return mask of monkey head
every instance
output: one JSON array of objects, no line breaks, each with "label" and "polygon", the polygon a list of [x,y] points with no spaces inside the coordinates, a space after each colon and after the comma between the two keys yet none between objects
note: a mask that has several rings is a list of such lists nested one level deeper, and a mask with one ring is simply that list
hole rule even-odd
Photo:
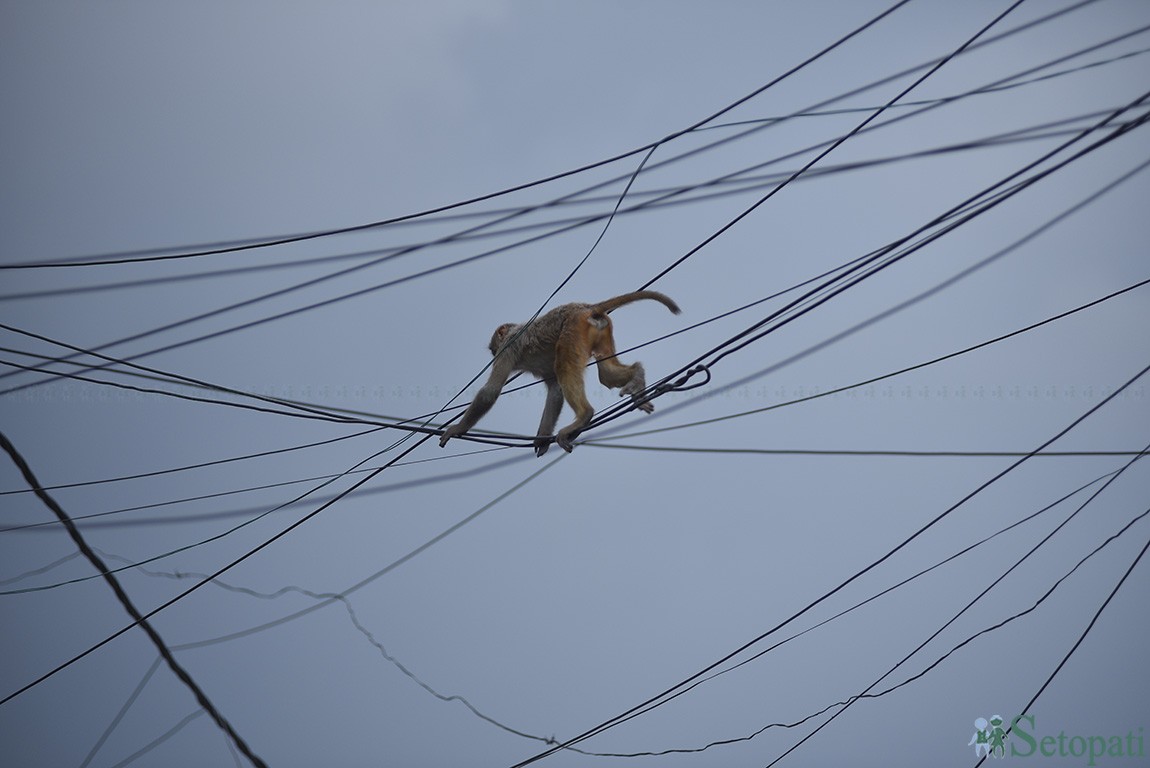
[{"label": "monkey head", "polygon": [[505,323],[496,329],[491,338],[489,345],[489,349],[494,357],[499,350],[508,338],[514,334],[521,326],[513,323]]}]

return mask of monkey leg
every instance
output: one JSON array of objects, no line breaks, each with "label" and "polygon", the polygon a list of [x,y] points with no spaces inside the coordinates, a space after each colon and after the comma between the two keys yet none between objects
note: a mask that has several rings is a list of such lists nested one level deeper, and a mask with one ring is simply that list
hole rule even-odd
[{"label": "monkey leg", "polygon": [[546,379],[547,395],[543,413],[534,444],[534,449],[537,457],[542,457],[547,451],[551,443],[551,437],[564,402],[564,396],[563,391],[556,380],[552,379]]},{"label": "monkey leg", "polygon": [[617,357],[611,328],[608,326],[599,333],[592,352],[597,362],[599,380],[606,387],[620,389],[620,396],[630,395],[637,406],[648,414],[654,411],[654,405],[648,401],[640,401],[639,396],[646,387],[645,371],[641,363],[637,362],[629,365],[620,362]]},{"label": "monkey leg", "polygon": [[590,421],[595,413],[586,396],[584,382],[584,365],[586,355],[577,359],[572,353],[578,354],[578,349],[557,349],[556,375],[563,396],[575,411],[575,420],[561,429],[556,436],[556,443],[567,452],[571,452],[573,447],[572,442]]}]

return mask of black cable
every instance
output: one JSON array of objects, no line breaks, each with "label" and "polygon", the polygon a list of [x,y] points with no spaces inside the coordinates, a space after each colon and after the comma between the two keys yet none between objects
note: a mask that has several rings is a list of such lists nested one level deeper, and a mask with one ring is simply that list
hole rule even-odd
[{"label": "black cable", "polygon": [[[216,578],[266,548],[369,481],[382,472],[412,452],[430,438],[431,434],[426,434],[386,464],[377,469],[291,524],[257,546],[214,572],[210,578]],[[144,615],[138,620],[120,629],[84,651],[76,655],[0,700],[0,706],[43,682],[134,628],[137,624],[149,619],[200,588],[211,579],[197,583]],[[309,495],[310,491],[295,499],[264,513],[265,515],[291,504]],[[388,448],[364,460],[361,464],[390,449]]]},{"label": "black cable", "polygon": [[[378,290],[394,286],[410,280],[429,275],[450,268],[471,262],[507,250],[534,242],[575,228],[585,223],[589,223],[603,217],[597,216],[550,233],[546,233],[523,241],[491,250],[447,264],[353,292],[293,309],[268,317],[200,336],[134,355],[131,359],[135,359],[169,350],[243,330],[300,313],[359,296]],[[169,330],[182,325],[200,320],[272,297],[320,282],[335,276],[343,275],[350,271],[379,262],[377,261],[365,265],[361,265],[308,281],[304,283],[247,300],[175,322],[144,332],[103,344],[94,349],[101,349],[135,340],[158,333]],[[1045,64],[1030,68],[1021,73],[997,80],[992,85],[1000,84],[1041,69],[1113,43],[1115,40],[1144,31],[1145,28],[1121,36],[1059,58]],[[894,118],[872,128],[867,128],[863,132],[884,127],[907,118],[915,116],[938,106],[937,104],[916,111],[910,114]],[[855,93],[861,92],[898,76],[889,77],[867,86],[821,103],[828,104]],[[1,395],[45,384],[47,379],[1,391]],[[481,229],[486,225],[481,226],[445,237],[431,243],[447,242],[463,236],[463,234]],[[778,160],[798,155],[807,151],[812,148],[807,148],[759,165],[751,168],[762,167]],[[1027,27],[1028,25],[983,42],[985,44],[994,41]],[[75,355],[71,355],[61,358],[57,358],[56,361],[66,361],[72,359]],[[740,171],[722,178],[734,177],[747,171]],[[836,145],[834,141],[821,144],[816,144],[815,147],[824,146],[828,144]],[[912,72],[922,68],[920,65],[904,72]],[[9,377],[12,373],[0,374],[0,379]],[[411,248],[421,248],[429,244],[425,243]],[[943,102],[952,101],[960,97],[953,97]],[[967,92],[964,96],[977,92],[976,90]],[[641,207],[652,203],[643,203],[636,207]],[[107,366],[93,366],[97,370]],[[565,197],[572,197],[582,193],[580,192]],[[692,153],[687,153],[678,157],[684,157]],[[1047,20],[1052,17],[1046,17],[1040,21]],[[970,48],[979,47],[979,43]],[[945,61],[940,59],[935,62]],[[671,196],[679,193],[675,192]]]},{"label": "black cable", "polygon": [[[828,705],[795,721],[770,723],[747,735],[716,740],[699,747],[666,748],[662,750],[625,753],[588,753],[606,757],[629,757],[665,756],[672,754],[701,753],[715,747],[750,741],[772,728],[794,729],[833,709],[846,706],[858,700],[880,698],[920,679],[952,655],[981,636],[994,631],[1034,611],[1054,593],[1058,587],[1087,561],[1111,543],[1123,535],[1136,523],[1150,514],[1148,509],[1126,523],[1124,527],[1110,536],[1084,557],[1043,594],[1032,606],[974,634],[953,647],[921,671],[891,687],[875,693],[865,692]],[[946,560],[927,569],[881,593],[885,594],[910,580],[918,577],[1041,513],[1041,511],[999,531]],[[768,651],[829,622],[877,597],[876,595],[808,629],[770,647]],[[763,655],[765,651],[748,660],[702,680],[694,685],[705,682]]]},{"label": "black cable", "polygon": [[[856,383],[834,388],[802,397],[739,413],[677,425],[610,436],[605,435],[591,440],[585,444],[603,446],[603,441],[637,437],[710,424],[757,414],[841,393],[853,389],[869,385],[951,359],[1030,331],[1087,309],[1136,289],[1150,284],[1149,278],[1074,308],[1016,330],[945,355]],[[736,386],[774,369],[773,365],[731,384]]]},{"label": "black cable", "polygon": [[[48,343],[102,360],[109,365],[116,365],[161,377],[178,384],[190,386],[216,392],[248,398],[275,405],[280,405],[327,420],[333,420],[348,423],[370,423],[378,427],[389,427],[390,425],[350,418],[331,413],[319,406],[304,405],[291,401],[236,389],[180,374],[170,372],[120,359],[74,345],[37,333],[0,323],[0,329],[16,334]],[[93,369],[89,366],[81,366],[88,371]]]},{"label": "black cable", "polygon": [[[257,756],[217,709],[187,671],[180,665],[147,618],[156,612],[143,615],[135,606],[117,579],[98,555],[93,551],[67,514],[43,488],[24,458],[4,434],[0,431],[0,446],[9,456],[38,497],[59,519],[80,551],[101,574],[133,622],[127,629],[138,625],[142,628],[172,671],[193,694],[200,707],[210,715],[220,729],[225,732],[240,752],[257,768],[266,768],[266,764]],[[0,704],[7,703],[16,693],[5,698]]]},{"label": "black cable", "polygon": [[[44,490],[56,490],[89,486],[133,480],[181,472],[280,454],[327,445],[377,432],[378,427],[366,430],[320,441],[236,456],[157,470],[86,481],[63,483],[43,487]],[[31,493],[32,491],[23,489],[0,491],[0,496]],[[83,518],[74,516],[75,521]]]},{"label": "black cable", "polygon": [[[904,0],[769,83],[695,124],[652,143],[572,170],[459,202],[368,224],[267,238],[255,238],[204,244],[197,252],[167,255],[164,259],[187,258],[224,253],[295,242],[396,224],[430,216],[551,182],[639,154],[678,137],[700,129],[710,122],[748,101],[871,26],[904,4]],[[47,262],[0,265],[0,269],[22,269],[59,266],[90,266],[103,262],[115,264],[154,259],[120,258],[146,254],[154,254],[179,249],[174,247],[115,252],[61,262]],[[984,47],[1043,24],[1092,4],[1098,0],[1081,0],[1066,7],[1037,18],[971,46],[970,50]],[[791,116],[799,116],[915,72],[933,64],[937,59],[909,68],[810,107]],[[616,178],[606,183],[621,180]]]},{"label": "black cable", "polygon": [[[227,277],[357,259],[430,246],[431,241],[262,264],[230,267],[178,274],[0,294],[0,302],[79,295],[86,293],[146,287],[220,277]],[[793,174],[793,170],[751,176],[751,171],[776,163],[776,159],[704,181],[672,187],[663,187],[631,192],[629,196],[648,201],[620,209],[617,215],[629,215],[745,194],[765,186],[780,182]],[[866,160],[824,166],[810,171],[795,181],[802,182],[909,160],[1060,137],[1072,129],[1050,130],[1057,126],[1080,121],[1106,113],[1102,111],[1083,114],[943,146]],[[459,237],[456,242],[472,242],[573,224],[587,225],[608,217],[605,212],[512,226]],[[1009,85],[975,89],[964,94],[929,100],[900,103],[892,107],[950,104],[958,99],[1016,86]],[[548,207],[580,206],[615,200],[614,196],[603,196],[549,203]],[[507,213],[532,210],[537,206],[500,209],[491,213]],[[878,107],[837,110],[847,112],[867,112]],[[760,122],[781,122],[787,117],[763,118]],[[1080,67],[1053,74],[1058,76],[1077,71]],[[1045,78],[1038,78],[1018,84],[1029,85]],[[699,193],[687,198],[679,197],[690,192]],[[469,218],[485,214],[467,214]]]},{"label": "black cable", "polygon": [[[773,766],[813,737],[870,692],[955,622],[1015,570],[1019,567],[1069,523],[1114,482],[1136,461],[1150,449],[1150,443],[1145,448],[1115,473],[1068,516],[999,576],[941,626],[859,694],[852,697],[830,717],[768,764],[767,768]],[[1143,513],[1116,534],[1106,541],[1071,570],[1071,574],[1087,559],[1148,513]],[[1058,580],[1047,594],[1051,594],[1062,580]],[[921,673],[919,678],[941,661]]]},{"label": "black cable", "polygon": [[[265,506],[181,515],[167,514],[159,517],[104,521],[98,519],[120,512],[115,510],[76,516],[74,520],[85,521],[85,528],[118,528],[185,523],[198,523],[240,517],[253,517],[261,519],[271,512],[278,512],[304,498],[298,497],[269,511]],[[413,488],[483,475],[514,464],[534,460],[534,454],[522,453],[512,457],[495,461],[488,464],[452,472],[444,472],[431,476],[379,485],[349,494],[348,498],[358,498],[396,492]],[[0,528],[0,533],[31,533],[51,531],[58,523],[54,521],[44,521]],[[353,469],[327,476],[328,484],[343,477],[359,473],[358,469]],[[336,499],[337,494],[314,496],[316,503]],[[447,460],[472,454],[460,453],[438,457],[432,460]],[[406,466],[417,462],[397,462],[394,466]],[[193,548],[209,542],[205,540],[186,548]],[[303,496],[313,495],[314,490]]]},{"label": "black cable", "polygon": [[[704,420],[666,427],[614,435],[607,434],[588,441],[584,444],[602,447],[613,447],[605,441],[633,438],[704,425],[737,418],[741,418],[838,394],[910,372],[969,353],[1030,331],[1111,300],[1150,283],[1149,278],[1043,320],[942,356],[859,382],[752,410]],[[259,513],[260,509],[249,509],[193,515],[177,515],[118,523],[103,524],[113,526],[196,522]],[[415,484],[423,484],[468,476],[517,461],[526,457],[516,457],[487,467],[412,481],[407,481],[362,492],[355,495],[370,494],[408,488]],[[52,522],[0,528],[0,533],[55,526]],[[74,518],[78,520],[87,520],[117,513],[118,511],[95,513]],[[1034,456],[1079,455],[1083,452],[1042,452]],[[1101,455],[1126,455],[1121,452],[1101,452]],[[75,487],[88,483],[74,483],[56,487]],[[817,453],[812,451],[788,451],[801,454]],[[642,446],[633,446],[645,450],[661,450]],[[755,453],[774,453],[764,450]],[[761,371],[751,377],[763,375]]]},{"label": "black cable", "polygon": [[[844,330],[783,360],[706,393],[706,397],[741,386],[762,376],[776,371],[849,337],[920,302],[1021,247],[1100,198],[1150,166],[1150,159],[1141,163],[1010,244],[927,290]],[[1143,285],[1150,281],[1142,281],[1102,298],[1014,332],[952,354],[956,356],[1004,339],[1082,310]],[[769,406],[740,414],[673,427],[630,433],[626,436],[646,435],[668,430],[708,423],[769,410],[776,406]],[[892,374],[887,374],[844,389],[849,389],[873,383],[915,369],[918,365]],[[682,408],[688,407],[695,399],[691,399],[662,410],[660,415],[664,417]],[[844,391],[842,387],[802,399],[807,400]],[[771,317],[779,316],[790,307],[798,306],[796,301]],[[911,247],[920,248],[932,241],[924,240]],[[929,365],[948,358],[944,357],[920,365]],[[942,230],[936,237],[950,230]],[[833,282],[829,280],[823,286],[828,286]],[[600,416],[603,421],[607,420],[607,416]]]},{"label": "black cable", "polygon": [[[230,245],[191,253],[129,258],[109,258],[105,255],[96,259],[0,265],[0,269],[18,269],[105,265],[144,261],[159,261],[231,253],[304,241],[379,228],[402,221],[425,217],[492,199],[587,171],[652,150],[663,144],[690,133],[754,98],[802,69],[877,23],[910,1],[900,0],[891,7],[781,75],[709,116],[654,142],[632,150],[564,172],[458,202],[425,210],[420,212],[364,224]],[[1084,0],[1052,17],[1085,5],[1094,0]]]},{"label": "black cable", "polygon": [[[647,388],[649,398],[682,386],[695,373],[706,372],[723,358],[776,331],[845,291],[1005,201],[1058,170],[1150,121],[1150,113],[1121,127],[1051,167],[1035,174],[977,208],[963,217],[899,252],[891,253],[895,249],[991,191],[1017,176],[1038,165],[1092,132],[1110,123],[1122,113],[1150,98],[1149,91],[1132,103],[1112,113],[1110,117],[1007,177],[968,199],[941,216],[857,262],[842,274],[828,280],[747,328]],[[606,410],[592,421],[588,429],[616,419],[636,406],[631,403],[623,403]],[[860,275],[850,277],[850,273],[870,267]],[[887,258],[874,266],[870,265],[885,254]],[[670,381],[683,374],[678,384],[670,385]],[[775,320],[779,321],[758,333],[754,333]],[[712,359],[704,365],[703,361],[713,355]]]},{"label": "black cable", "polygon": [[397,423],[390,424],[343,416],[298,412],[204,397],[166,390],[143,387],[117,382],[93,378],[79,374],[60,371],[45,371],[35,366],[22,364],[0,358],[0,364],[18,370],[35,372],[48,377],[47,380],[60,379],[68,379],[140,393],[156,395],[194,402],[211,404],[251,411],[340,424],[357,425],[372,425],[379,429],[392,428],[408,432],[429,432],[434,430]]},{"label": "black cable", "polygon": [[[135,359],[221,336],[300,313],[359,296],[378,290],[394,286],[410,280],[426,276],[450,268],[471,262],[512,248],[519,247],[574,228],[580,224],[576,224],[551,233],[541,235],[503,247],[495,249],[445,265],[377,285],[368,287],[348,294],[317,302],[261,319],[197,337],[135,355],[130,359]],[[239,308],[259,301],[317,283],[376,262],[371,262],[366,265],[361,265],[325,276],[275,292],[250,299],[205,313],[178,321],[144,332],[103,344],[94,349],[101,349],[135,340],[162,332],[224,312]],[[999,40],[1037,24],[1042,23],[1094,0],[1085,0],[1084,2],[1041,18],[1000,35],[970,46],[970,50]],[[919,65],[865,86],[816,104],[814,108],[835,102],[898,78],[905,74],[921,70],[925,65]],[[1047,67],[1112,43],[1113,39],[1059,58],[1040,66],[1031,68],[1015,75],[992,82],[993,86]],[[925,107],[910,114],[892,119],[874,128],[880,128],[935,108],[936,105]],[[431,243],[447,242],[460,237],[467,233],[482,229],[485,225],[481,225],[440,239]],[[40,385],[46,382],[40,381],[2,391],[0,395]],[[812,148],[808,148],[779,158],[774,161],[804,153]],[[566,196],[560,200],[582,194],[582,191]],[[688,156],[694,152],[681,154],[678,159]],[[6,378],[12,374],[0,374],[0,379]],[[933,63],[937,66],[944,59],[937,59]],[[815,144],[815,147],[824,146],[828,143]],[[61,360],[70,360],[73,356],[67,356]],[[746,171],[741,171],[730,175],[735,176]],[[610,181],[617,181],[626,177],[619,177]],[[588,189],[594,189],[603,185],[597,185]],[[505,218],[514,218],[514,214]],[[1135,33],[1127,33],[1124,37]],[[757,128],[747,132],[754,132]],[[537,207],[546,207],[547,204]],[[426,244],[415,247],[424,247]],[[757,167],[769,164],[765,163]],[[105,366],[97,366],[98,369]]]},{"label": "black cable", "polygon": [[[1022,716],[1027,713],[1080,646],[1097,622],[1102,613],[1113,599],[1126,580],[1150,547],[1150,540],[1148,540],[1114,588],[1103,602],[1077,640],[1021,712]],[[986,758],[985,754],[982,759],[977,762],[976,767],[982,765]],[[1008,727],[1005,732],[1009,734],[1011,728]]]},{"label": "black cable", "polygon": [[837,139],[828,147],[818,154],[786,180],[774,188],[741,213],[721,227],[669,266],[642,285],[640,289],[646,289],[733,227],[825,157],[862,130],[870,123],[939,70],[943,66],[965,50],[993,26],[1020,5],[1025,0],[1015,0],[1014,3],[962,45],[947,56],[943,58],[882,106],[845,134]]},{"label": "black cable", "polygon": [[[553,748],[537,754],[516,764],[514,768],[521,768],[549,756],[565,746],[573,745],[599,734],[632,717],[648,712],[657,707],[669,696],[749,649],[817,606],[883,563],[971,499],[1027,461],[1029,457],[1022,457],[981,484],[881,556],[770,629],[740,646],[726,655],[664,691],[578,735]],[[1133,384],[1150,370],[1149,364],[1113,392],[1035,449],[1033,453],[1041,452],[1107,404]]]},{"label": "black cable", "polygon": [[124,759],[109,768],[124,768],[139,758],[161,745],[203,714],[203,710],[197,710],[186,716],[168,730],[146,745]]},{"label": "black cable", "polygon": [[154,674],[162,664],[162,659],[158,656],[145,673],[135,688],[88,753],[78,768],[86,768],[119,725],[123,718],[134,704]]},{"label": "black cable", "polygon": [[773,449],[745,448],[681,447],[589,442],[588,445],[595,445],[601,448],[612,448],[641,451],[701,454],[781,456],[785,455],[808,456],[861,457],[915,457],[938,458],[995,458],[1029,456],[1034,458],[1047,457],[1113,457],[1142,455],[1142,451],[1059,451],[1039,452],[973,451],[879,450]]},{"label": "black cable", "polygon": [[78,552],[74,552],[40,567],[26,571],[11,577],[0,579],[0,586],[5,586],[22,581],[28,578],[48,572],[82,555]]}]

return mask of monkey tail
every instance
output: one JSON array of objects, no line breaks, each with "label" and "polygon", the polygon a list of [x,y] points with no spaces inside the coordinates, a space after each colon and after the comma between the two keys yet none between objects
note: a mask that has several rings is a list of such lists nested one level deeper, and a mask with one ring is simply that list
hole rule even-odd
[{"label": "monkey tail", "polygon": [[617,308],[633,302],[645,299],[650,299],[658,301],[668,308],[673,314],[679,314],[681,311],[678,305],[666,295],[656,291],[642,290],[617,296],[591,306],[592,314],[600,314],[609,312]]}]

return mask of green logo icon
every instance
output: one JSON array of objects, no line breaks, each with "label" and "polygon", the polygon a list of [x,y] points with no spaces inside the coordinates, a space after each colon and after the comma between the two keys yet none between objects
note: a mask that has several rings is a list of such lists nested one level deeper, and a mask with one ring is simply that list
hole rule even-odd
[{"label": "green logo icon", "polygon": [[1004,721],[1002,717],[997,714],[988,719],[980,717],[974,721],[975,731],[967,745],[974,746],[976,757],[990,756],[997,758],[1005,757],[1005,744],[1008,734],[1003,727]]}]

